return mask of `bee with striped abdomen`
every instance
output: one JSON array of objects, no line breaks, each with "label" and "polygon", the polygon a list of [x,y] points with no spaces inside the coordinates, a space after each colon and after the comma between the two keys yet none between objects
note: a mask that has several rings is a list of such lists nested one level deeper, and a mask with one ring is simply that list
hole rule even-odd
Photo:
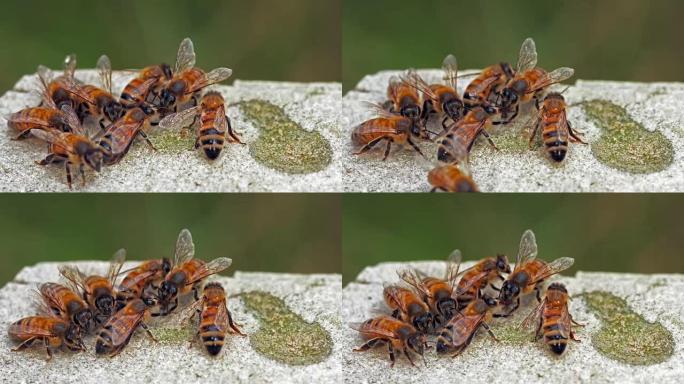
[{"label": "bee with striped abdomen", "polygon": [[577,326],[583,326],[574,321],[568,309],[569,297],[567,290],[563,284],[557,283],[551,283],[547,289],[545,297],[539,305],[525,319],[522,324],[523,327],[528,328],[533,324],[538,321],[534,341],[538,340],[543,336],[545,342],[555,354],[560,355],[566,350],[568,339],[578,342],[581,340],[576,339],[572,328],[573,324]]},{"label": "bee with striped abdomen", "polygon": [[482,296],[482,291],[488,285],[498,291],[500,287],[498,288],[493,285],[493,281],[498,280],[504,281],[505,279],[502,273],[510,273],[511,269],[506,256],[501,254],[495,257],[488,257],[481,260],[472,267],[463,271],[462,275],[457,287],[457,296],[459,308],[463,308],[477,298]]},{"label": "bee with striped abdomen", "polygon": [[392,285],[386,284],[383,290],[383,297],[386,304],[392,312],[392,317],[399,319],[407,323],[411,324],[420,332],[427,334],[431,332],[434,326],[434,319],[429,306],[411,289],[397,285]]},{"label": "bee with striped abdomen", "polygon": [[135,299],[127,303],[126,306],[112,315],[102,327],[97,337],[96,346],[96,354],[107,354],[111,357],[119,354],[129,342],[132,336],[139,327],[143,328],[152,340],[157,341],[150,331],[145,323],[149,319],[150,313],[148,306],[141,299]]},{"label": "bee with striped abdomen", "polygon": [[80,87],[81,93],[85,98],[85,102],[80,103],[76,111],[82,123],[89,117],[95,119],[100,128],[105,129],[107,125],[111,124],[120,118],[125,111],[121,103],[112,94],[111,76],[112,72],[111,63],[109,59],[106,55],[102,55],[98,60],[96,66],[99,72],[100,80],[103,89],[93,85],[83,85]]},{"label": "bee with striped abdomen", "polygon": [[78,327],[72,324],[67,320],[52,316],[30,316],[19,320],[9,325],[8,330],[8,334],[11,340],[21,343],[11,351],[20,351],[33,346],[40,346],[45,347],[49,361],[52,357],[52,351],[64,347],[72,351],[83,351],[86,349],[83,343]]},{"label": "bee with striped abdomen", "polygon": [[479,192],[479,188],[472,178],[470,169],[468,151],[461,135],[448,135],[442,140],[437,153],[448,154],[441,157],[446,161],[438,161],[435,167],[430,170],[428,174],[428,182],[432,186],[431,193],[440,190],[446,192]]},{"label": "bee with striped abdomen", "polygon": [[417,354],[423,357],[424,349],[426,342],[424,334],[416,330],[412,325],[395,318],[387,316],[380,316],[366,321],[362,323],[354,323],[350,324],[351,328],[359,332],[366,342],[361,346],[352,350],[355,352],[361,352],[387,343],[392,368],[395,363],[395,351],[404,354],[412,365],[415,366],[411,354]]},{"label": "bee with striped abdomen", "polygon": [[161,259],[149,260],[132,269],[127,271],[123,279],[118,285],[116,289],[117,294],[116,298],[117,310],[121,309],[130,301],[134,299],[141,299],[149,305],[153,303],[153,296],[145,297],[145,292],[149,287],[155,291],[159,288],[156,284],[161,282],[171,269],[171,261],[166,257]]},{"label": "bee with striped abdomen", "polygon": [[482,107],[478,106],[468,111],[464,118],[453,124],[448,130],[438,150],[437,159],[443,162],[450,163],[458,159],[453,158],[452,153],[457,153],[461,151],[456,145],[464,147],[466,155],[470,152],[475,141],[480,135],[484,135],[490,144],[494,149],[498,149],[487,131],[486,126],[491,123],[491,115]]},{"label": "bee with striped abdomen", "polygon": [[545,150],[552,159],[557,162],[563,161],[566,156],[569,141],[580,142],[578,143],[586,144],[579,135],[579,132],[575,131],[567,119],[565,98],[559,93],[554,92],[548,94],[544,99],[541,106],[537,105],[539,112],[537,123],[530,137],[529,144],[531,148],[537,132],[540,128]]},{"label": "bee with striped abdomen", "polygon": [[[210,355],[215,356],[219,354],[224,344],[226,332],[234,333],[242,336],[246,336],[233,321],[231,314],[227,307],[225,290],[220,283],[213,282],[205,285],[202,297],[197,303],[198,308],[196,310],[200,317],[199,324],[199,329],[196,336],[200,338],[205,348]],[[192,313],[194,318],[195,312]]]},{"label": "bee with striped abdomen", "polygon": [[463,352],[470,343],[480,327],[485,328],[492,338],[497,341],[498,340],[488,325],[492,318],[492,310],[498,305],[496,300],[486,295],[482,297],[470,302],[465,308],[457,313],[444,327],[437,340],[436,351],[441,354],[446,353],[453,353],[453,358]]},{"label": "bee with striped abdomen", "polygon": [[79,328],[79,332],[83,334],[87,333],[92,325],[93,315],[88,305],[75,290],[61,284],[55,283],[45,283],[39,286],[39,291],[42,302],[40,305],[42,311],[52,316],[58,317],[70,322]]},{"label": "bee with striped abdomen", "polygon": [[128,152],[135,139],[139,136],[143,137],[152,150],[156,150],[144,130],[148,121],[149,116],[140,108],[136,107],[127,111],[124,115],[112,124],[108,126],[99,142],[99,146],[101,147],[104,154],[103,160],[106,165],[110,165],[118,163]]}]

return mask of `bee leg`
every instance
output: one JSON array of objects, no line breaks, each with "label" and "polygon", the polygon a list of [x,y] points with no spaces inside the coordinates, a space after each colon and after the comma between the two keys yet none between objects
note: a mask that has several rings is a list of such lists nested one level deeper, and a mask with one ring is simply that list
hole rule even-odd
[{"label": "bee leg", "polygon": [[404,354],[407,358],[411,364],[412,366],[416,367],[416,366],[412,359],[410,354],[406,348],[404,348],[403,351]]},{"label": "bee leg", "polygon": [[361,352],[366,351],[377,346],[378,345],[384,342],[384,340],[380,338],[376,338],[369,340],[364,344],[361,346],[352,350],[355,352]]},{"label": "bee leg", "polygon": [[396,309],[392,312],[391,317],[398,319],[400,318],[400,313],[399,309]]},{"label": "bee leg", "polygon": [[580,136],[582,133],[573,129],[569,121],[567,123],[569,129],[569,133],[572,139],[574,139],[574,141],[584,144],[589,144],[586,142],[584,142]]},{"label": "bee leg", "polygon": [[372,141],[365,145],[358,151],[353,153],[355,155],[359,155],[365,153],[382,140],[386,138],[383,136]]},{"label": "bee leg", "polygon": [[242,142],[238,132],[233,130],[230,119],[229,119],[227,115],[225,117],[227,124],[229,137],[230,137],[238,143],[241,144],[245,145],[247,143]]},{"label": "bee leg", "polygon": [[48,165],[53,163],[54,162],[55,162],[56,155],[54,154],[50,154],[42,160],[40,161],[36,161],[36,164],[44,166],[44,165]]},{"label": "bee leg", "polygon": [[20,351],[29,347],[30,347],[37,338],[36,337],[32,337],[24,341],[16,347],[11,349],[12,352],[15,352]]},{"label": "bee leg", "polygon": [[84,168],[83,164],[80,164],[79,169],[79,173],[82,179],[82,186],[84,187],[86,184],[86,180],[85,175]]},{"label": "bee leg", "polygon": [[193,336],[188,342],[188,349],[191,349],[195,340],[197,339],[200,334],[200,331],[197,331]]},{"label": "bee leg", "polygon": [[382,161],[385,161],[389,155],[389,153],[390,155],[391,145],[393,141],[391,138],[387,138],[387,144]]},{"label": "bee leg", "polygon": [[158,342],[158,341],[155,337],[151,332],[147,325],[143,322],[141,322],[140,325],[146,332],[147,334],[153,341]]},{"label": "bee leg", "polygon": [[228,320],[230,328],[236,332],[238,334],[242,336],[247,336],[246,334],[242,333],[242,332],[238,327],[239,325],[233,322],[232,316],[230,312],[231,311],[227,311]]},{"label": "bee leg", "polygon": [[430,192],[433,193],[437,191],[439,189],[436,187],[432,187],[434,188],[431,188]]},{"label": "bee leg", "polygon": [[395,361],[395,356],[393,347],[391,342],[388,342],[388,352],[390,357],[391,363],[391,368],[394,367]]},{"label": "bee leg", "polygon": [[537,328],[535,332],[535,336],[534,337],[533,342],[538,340],[540,339],[542,335],[541,330],[543,323],[543,319],[540,315]]},{"label": "bee leg", "polygon": [[157,150],[149,139],[149,138],[141,129],[139,132],[140,136],[144,138],[148,145],[155,151],[157,151]]},{"label": "bee leg", "polygon": [[72,187],[72,177],[70,168],[70,164],[67,160],[67,162],[65,162],[65,166],[67,178],[67,181],[69,189],[73,188]]},{"label": "bee leg", "polygon": [[[408,137],[407,141],[423,158],[427,158],[425,156],[417,145],[409,138]],[[389,145],[385,156],[386,157],[389,152]]]},{"label": "bee leg", "polygon": [[104,117],[99,120],[99,125],[102,130],[106,130],[104,129],[106,128],[104,123],[105,119]]},{"label": "bee leg", "polygon": [[570,339],[574,341],[575,342],[581,343],[581,340],[576,338],[574,332],[570,332]]},{"label": "bee leg", "polygon": [[514,306],[508,313],[504,314],[493,314],[493,317],[498,318],[504,318],[510,316],[516,310],[517,310],[520,304],[520,298],[518,297]]},{"label": "bee leg", "polygon": [[482,133],[488,141],[493,148],[498,151],[499,149],[493,141],[490,136],[488,132],[485,131],[487,130],[482,129]]},{"label": "bee leg", "polygon": [[500,342],[500,341],[495,335],[492,331],[488,324],[487,324],[483,322],[482,325],[489,334],[496,342]]},{"label": "bee leg", "polygon": [[536,285],[538,286],[535,286],[536,299],[537,299],[540,304],[542,300],[540,294],[540,285]]},{"label": "bee leg", "polygon": [[501,287],[497,287],[493,285],[495,284],[491,283],[490,282],[490,287],[496,291],[500,291],[501,289]]},{"label": "bee leg", "polygon": [[47,338],[44,338],[43,340],[46,351],[48,356],[47,361],[51,361],[53,356],[50,347],[49,343]]},{"label": "bee leg", "polygon": [[573,319],[571,315],[569,315],[570,317],[571,322],[576,326],[583,327],[586,325],[584,324],[582,324],[577,322]]},{"label": "bee leg", "polygon": [[542,121],[541,118],[538,118],[537,122],[534,127],[528,142],[528,148],[532,149],[533,142],[536,136],[538,130],[540,126]]},{"label": "bee leg", "polygon": [[449,129],[446,124],[447,120],[448,122],[449,116],[445,116],[441,123],[442,127],[444,131],[448,131]]}]

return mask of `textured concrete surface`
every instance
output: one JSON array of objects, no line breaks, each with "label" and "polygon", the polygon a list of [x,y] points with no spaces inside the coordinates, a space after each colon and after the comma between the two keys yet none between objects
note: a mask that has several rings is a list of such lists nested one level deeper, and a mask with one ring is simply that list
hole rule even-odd
[{"label": "textured concrete surface", "polygon": [[[42,263],[23,269],[14,280],[0,289],[0,382],[108,383],[215,382],[285,383],[340,382],[341,326],[338,309],[341,298],[341,275],[308,275],[238,272],[231,277],[220,276],[212,279],[222,283],[230,296],[252,291],[265,291],[282,299],[289,308],[309,322],[318,322],[330,335],[333,343],[331,356],[319,363],[303,366],[289,366],[270,359],[252,349],[248,337],[228,336],[223,350],[217,358],[212,358],[196,343],[190,349],[184,335],[179,342],[165,342],[155,343],[139,330],[121,354],[113,358],[94,356],[94,340],[86,340],[88,351],[76,354],[57,352],[51,362],[46,362],[43,350],[11,352],[13,345],[7,337],[7,328],[10,322],[35,313],[35,308],[32,303],[33,290],[39,283],[57,280],[57,263]],[[227,304],[236,322],[241,324],[244,333],[253,334],[259,329],[259,323],[252,312],[247,311],[241,297],[230,297]],[[181,319],[177,314],[150,323],[153,332],[161,327],[177,327]],[[87,273],[105,271],[108,265],[103,262],[80,262],[75,265]]]},{"label": "textured concrete surface", "polygon": [[[535,383],[539,382],[572,383],[583,382],[600,383],[617,382],[644,383],[648,382],[669,383],[682,382],[684,362],[684,324],[681,320],[684,315],[684,275],[650,275],[584,272],[579,272],[573,277],[561,276],[554,280],[564,283],[573,297],[569,308],[575,320],[587,326],[575,329],[581,343],[571,343],[562,358],[555,357],[541,342],[532,343],[530,335],[526,335],[518,340],[507,341],[507,335],[517,330],[522,319],[533,308],[528,297],[512,320],[494,320],[492,330],[503,341],[497,344],[483,331],[479,332],[467,350],[460,357],[438,357],[433,348],[426,356],[428,366],[411,367],[404,357],[399,357],[395,366],[391,369],[386,349],[382,348],[364,353],[351,352],[363,342],[357,332],[348,328],[344,332],[344,344],[342,358],[343,376],[348,383],[381,383],[404,382],[429,383],[459,382],[486,383],[520,382]],[[588,309],[585,299],[580,294],[594,291],[606,291],[624,299],[630,308],[650,322],[658,321],[672,334],[674,341],[674,354],[664,362],[652,365],[636,366],[615,361],[598,352],[592,344],[592,339],[602,325],[596,314]],[[382,283],[397,281],[396,270],[412,267],[437,276],[443,276],[446,264],[437,260],[409,263],[385,263],[365,268],[356,279],[344,288],[341,318],[348,322],[359,322],[371,317],[375,307],[382,303]],[[464,262],[463,268],[473,264]]]},{"label": "textured concrete surface", "polygon": [[[684,191],[684,83],[639,83],[579,80],[563,94],[570,105],[568,118],[576,129],[585,133],[584,138],[590,145],[571,144],[568,155],[563,164],[555,166],[545,155],[542,149],[528,150],[526,146],[528,134],[526,130],[532,124],[525,124],[530,115],[521,114],[517,124],[510,127],[497,127],[490,130],[494,142],[517,140],[518,149],[494,151],[482,137],[474,146],[470,159],[473,178],[483,192],[607,192]],[[383,71],[363,78],[354,89],[343,97],[343,112],[340,124],[345,133],[346,139],[343,161],[343,178],[345,191],[372,191],[376,192],[407,191],[428,191],[427,173],[433,165],[437,146],[426,142],[419,144],[431,161],[425,161],[410,148],[396,151],[383,163],[378,149],[369,156],[355,156],[349,138],[353,127],[374,116],[361,101],[383,102],[386,97],[386,89],[389,77],[401,71]],[[591,147],[603,133],[596,124],[588,119],[584,110],[578,103],[595,99],[607,100],[625,108],[632,119],[644,126],[647,131],[659,131],[671,142],[674,150],[673,162],[664,170],[648,174],[632,174],[618,170],[598,161],[592,154]],[[430,83],[441,81],[442,72],[438,70],[418,70],[419,74]],[[460,93],[473,77],[466,77],[459,84]],[[565,84],[552,87],[559,92],[566,88]],[[469,69],[461,74],[477,72]]]},{"label": "textured concrete surface", "polygon": [[[341,170],[342,144],[339,138],[338,118],[341,102],[341,83],[291,83],[235,80],[231,86],[217,85],[210,88],[222,93],[228,104],[227,113],[231,119],[234,129],[241,133],[245,145],[227,145],[217,162],[210,163],[200,151],[191,150],[193,139],[180,140],[178,133],[155,129],[151,131],[151,142],[172,141],[173,147],[154,152],[140,140],[135,143],[128,154],[120,164],[104,168],[100,173],[88,172],[86,186],[82,187],[79,179],[74,184],[74,191],[121,192],[189,192],[196,191],[219,192],[275,191],[283,192],[318,191],[341,191]],[[256,162],[249,152],[249,145],[257,139],[259,131],[253,122],[246,118],[237,103],[254,99],[263,100],[281,107],[290,118],[306,130],[319,132],[331,143],[332,161],[328,167],[315,173],[294,175],[280,172]],[[6,118],[0,118],[0,191],[68,191],[63,167],[55,166],[45,168],[33,163],[45,157],[45,148],[37,139],[10,141],[17,133],[6,128]],[[24,108],[37,105],[39,98],[37,92],[37,76],[29,75],[21,78],[14,88],[0,97],[0,117]],[[133,75],[128,72],[114,72],[113,77],[113,91],[117,95]],[[99,84],[94,70],[78,70],[75,77],[90,83]]]}]

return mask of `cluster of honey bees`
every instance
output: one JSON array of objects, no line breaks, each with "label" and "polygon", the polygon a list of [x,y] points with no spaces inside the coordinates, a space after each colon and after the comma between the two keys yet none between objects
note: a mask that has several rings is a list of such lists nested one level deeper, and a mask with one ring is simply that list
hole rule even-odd
[{"label": "cluster of honey bees", "polygon": [[[570,141],[584,143],[578,131],[574,130],[567,119],[565,99],[560,92],[547,92],[550,86],[572,77],[575,71],[571,68],[564,67],[548,72],[537,65],[537,53],[534,41],[529,37],[522,43],[516,68],[504,62],[487,67],[476,76],[466,87],[461,96],[457,89],[458,71],[456,58],[449,54],[443,61],[444,83],[430,85],[413,70],[409,70],[402,76],[391,77],[387,90],[387,100],[384,104],[366,103],[378,116],[360,124],[353,129],[351,138],[354,145],[358,147],[357,155],[365,153],[381,142],[386,142],[383,161],[389,156],[393,142],[401,145],[408,144],[425,159],[425,156],[418,145],[417,141],[440,141],[437,158],[427,177],[433,192],[437,190],[453,192],[475,192],[479,189],[471,177],[468,162],[468,155],[476,139],[482,134],[494,149],[498,149],[486,128],[493,125],[506,125],[515,120],[522,105],[533,101],[538,111],[535,124],[529,140],[530,147],[540,129],[546,152],[554,162],[564,161]],[[441,121],[440,132],[434,132],[428,129],[428,123],[432,116],[437,116]]]},{"label": "cluster of honey bees", "polygon": [[[484,328],[494,340],[498,341],[490,324],[493,318],[507,318],[519,308],[521,296],[534,292],[539,305],[522,321],[521,327],[536,326],[535,341],[543,337],[544,341],[555,354],[562,355],[569,340],[580,341],[575,338],[572,325],[582,326],[574,321],[568,309],[569,296],[566,287],[559,283],[552,283],[547,287],[543,299],[541,294],[545,280],[573,265],[574,259],[565,257],[548,262],[536,258],[538,250],[534,233],[528,229],[522,236],[515,266],[512,271],[505,254],[482,259],[469,269],[459,272],[461,252],[456,249],[449,257],[445,278],[431,277],[417,270],[405,270],[397,272],[402,282],[395,284],[385,284],[383,294],[386,313],[359,323],[354,323],[350,326],[359,332],[366,343],[353,351],[364,351],[386,344],[393,367],[395,360],[395,353],[404,354],[413,366],[413,355],[424,357],[424,351],[433,343],[438,354],[459,355],[467,348],[480,328]],[[499,288],[494,284],[503,281]]]},{"label": "cluster of honey bees", "polygon": [[[179,297],[192,293],[194,301],[187,308],[190,320],[199,313],[198,329],[194,339],[199,337],[209,355],[219,355],[227,332],[245,336],[233,321],[226,303],[226,293],[221,284],[214,282],[204,284],[207,277],[227,269],[233,262],[228,258],[218,258],[208,262],[194,258],[195,248],[190,232],[185,228],[180,232],[176,245],[174,261],[165,258],[147,261],[127,271],[120,272],[126,253],[123,249],[115,252],[106,276],[84,274],[75,267],[60,267],[60,273],[65,281],[61,283],[45,283],[39,286],[37,294],[38,314],[20,319],[9,326],[8,333],[11,339],[20,344],[12,351],[23,350],[32,346],[45,348],[50,360],[54,350],[64,349],[77,352],[86,350],[84,337],[92,333],[96,335],[95,354],[113,356],[122,351],[138,328],[143,328],[152,339],[156,341],[145,322],[154,316],[167,316],[179,306]],[[117,285],[116,280],[121,275],[125,276]]]},{"label": "cluster of honey bees", "polygon": [[219,92],[204,92],[207,86],[224,81],[232,75],[232,69],[218,68],[207,72],[195,66],[196,57],[192,41],[187,37],[180,44],[174,69],[167,64],[153,65],[138,71],[136,75],[124,88],[119,98],[112,93],[112,71],[110,59],[104,55],[97,62],[101,85],[97,86],[80,82],[74,75],[77,63],[75,55],[67,56],[64,63],[64,73],[52,79],[50,70],[41,65],[37,71],[40,82],[37,86],[42,100],[39,106],[26,108],[7,116],[9,127],[19,132],[15,139],[34,137],[48,143],[48,155],[37,164],[43,165],[64,163],[67,181],[71,189],[73,167],[78,170],[85,184],[84,166],[99,172],[102,166],[116,164],[126,155],[135,139],[140,135],[151,148],[156,149],[146,134],[150,127],[158,125],[164,128],[196,126],[195,150],[201,147],[209,160],[217,159],[226,141],[244,144],[232,127],[225,110],[225,101]]}]

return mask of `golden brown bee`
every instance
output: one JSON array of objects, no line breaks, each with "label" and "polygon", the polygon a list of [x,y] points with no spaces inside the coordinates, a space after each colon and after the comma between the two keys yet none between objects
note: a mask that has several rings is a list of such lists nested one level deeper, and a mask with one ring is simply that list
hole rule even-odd
[{"label": "golden brown bee", "polygon": [[457,298],[460,310],[477,298],[482,296],[481,292],[488,284],[497,291],[501,289],[496,287],[492,283],[497,279],[503,281],[505,279],[502,273],[510,273],[511,269],[506,256],[499,253],[496,258],[492,257],[485,258],[481,260],[472,267],[464,271],[457,287]]},{"label": "golden brown bee", "polygon": [[90,116],[96,120],[101,128],[104,129],[106,125],[113,123],[123,115],[124,109],[121,103],[112,95],[111,76],[112,71],[111,67],[111,63],[107,55],[102,55],[97,62],[97,67],[103,89],[92,85],[82,85],[79,90],[85,99],[85,102],[80,103],[76,111],[82,123]]},{"label": "golden brown bee", "polygon": [[461,311],[460,311],[446,324],[437,340],[436,351],[441,354],[446,353],[453,353],[453,358],[463,352],[470,343],[480,327],[485,328],[493,339],[498,341],[488,324],[492,318],[492,311],[497,305],[497,301],[486,295],[471,302]]},{"label": "golden brown bee", "polygon": [[123,308],[112,315],[102,327],[96,342],[96,354],[107,354],[111,357],[116,355],[122,351],[125,346],[129,343],[130,339],[140,325],[153,340],[157,341],[150,331],[145,323],[150,317],[150,311],[146,304],[140,299],[133,299]]},{"label": "golden brown bee", "polygon": [[530,148],[537,132],[541,127],[542,137],[546,151],[553,160],[557,162],[563,161],[566,155],[568,147],[568,142],[571,141],[587,144],[578,136],[579,132],[574,131],[566,115],[566,106],[564,98],[560,93],[553,92],[548,94],[544,99],[541,107],[537,106],[539,110],[539,115],[537,123],[530,137]]},{"label": "golden brown bee", "polygon": [[524,232],[522,236],[514,270],[507,278],[502,285],[499,297],[499,302],[504,306],[508,306],[512,304],[514,299],[516,302],[514,306],[507,314],[497,314],[496,317],[505,317],[510,315],[519,307],[521,294],[526,294],[534,290],[538,301],[541,302],[540,289],[544,281],[551,276],[569,268],[573,265],[575,259],[567,257],[560,258],[548,263],[542,260],[536,258],[538,250],[534,233],[529,229]]},{"label": "golden brown bee", "polygon": [[203,96],[199,106],[189,108],[174,114],[168,115],[161,120],[159,124],[161,128],[171,128],[191,126],[194,125],[198,115],[201,123],[196,128],[196,134],[195,149],[201,147],[209,160],[215,160],[220,154],[226,139],[230,142],[244,144],[236,132],[232,128],[230,121],[225,111],[225,102],[222,95],[217,92],[208,92]]},{"label": "golden brown bee", "polygon": [[48,356],[49,361],[52,357],[52,351],[64,347],[72,351],[84,351],[85,349],[78,327],[65,320],[56,317],[48,316],[31,316],[19,320],[9,325],[8,330],[8,334],[11,339],[21,343],[11,351],[19,351],[37,345],[45,348]]},{"label": "golden brown bee", "polygon": [[85,275],[75,267],[67,266],[62,266],[59,268],[60,274],[80,288],[83,294],[83,298],[89,305],[95,319],[98,323],[102,323],[114,313],[116,294],[114,287],[115,280],[124,262],[126,253],[124,249],[121,249],[114,254],[112,259],[106,276],[93,275],[89,276]]},{"label": "golden brown bee", "polygon": [[169,64],[161,64],[144,68],[138,72],[138,76],[132,79],[124,88],[120,97],[120,101],[124,108],[129,109],[139,107],[148,115],[153,115],[155,111],[151,104],[157,96],[156,89],[161,87],[164,83],[173,77]]},{"label": "golden brown bee", "polygon": [[468,110],[476,106],[482,106],[486,108],[491,115],[496,112],[492,106],[496,99],[497,92],[506,85],[509,79],[514,78],[514,72],[510,64],[503,62],[485,68],[480,74],[469,83],[465,89],[463,96],[463,100]]},{"label": "golden brown bee", "polygon": [[47,314],[61,318],[72,323],[79,328],[79,332],[86,333],[90,328],[93,319],[93,315],[87,304],[75,290],[63,285],[55,283],[45,283],[39,286],[39,292],[42,300],[41,309]]},{"label": "golden brown bee", "polygon": [[426,334],[431,332],[434,326],[434,319],[429,306],[411,289],[397,285],[386,285],[383,291],[383,295],[385,303],[392,311],[392,317],[399,319],[414,326],[418,331]]},{"label": "golden brown bee", "polygon": [[464,118],[452,125],[442,141],[438,151],[437,159],[442,162],[451,163],[458,160],[453,157],[453,153],[457,153],[461,152],[460,147],[465,148],[465,154],[469,153],[475,141],[481,134],[485,136],[489,142],[491,146],[498,150],[485,128],[487,124],[491,123],[490,115],[484,108],[479,106],[473,108],[468,111]]},{"label": "golden brown bee", "polygon": [[171,261],[166,257],[161,259],[149,260],[128,271],[123,279],[116,288],[117,294],[116,298],[117,310],[121,309],[129,302],[134,299],[141,299],[151,305],[152,303],[151,298],[144,296],[145,290],[149,287],[158,288],[153,285],[161,282],[171,269]]},{"label": "golden brown bee", "polygon": [[194,244],[189,230],[183,229],[180,233],[177,241],[175,254],[173,268],[166,276],[159,288],[157,297],[160,308],[160,313],[154,315],[166,315],[173,311],[178,305],[178,297],[193,290],[195,300],[199,300],[198,290],[201,284],[206,277],[220,272],[228,268],[233,261],[229,258],[218,258],[208,262],[194,258]]},{"label": "golden brown bee", "polygon": [[461,255],[460,251],[456,250],[448,257],[445,278],[439,278],[427,276],[421,272],[416,270],[407,270],[399,272],[400,278],[413,287],[420,294],[421,298],[431,308],[436,324],[444,324],[452,318],[458,309],[458,304],[455,296],[456,280],[461,259]]},{"label": "golden brown bee", "polygon": [[199,329],[196,335],[200,337],[203,344],[210,355],[215,356],[219,354],[223,346],[226,332],[234,333],[245,336],[233,321],[230,311],[227,308],[225,291],[220,283],[213,282],[205,285],[202,298],[196,304],[200,307],[196,310],[200,317]]},{"label": "golden brown bee", "polygon": [[464,144],[460,141],[460,137],[452,139],[453,136],[445,138],[440,146],[440,150],[448,154],[448,156],[444,156],[448,162],[441,162],[428,173],[428,181],[432,187],[431,192],[439,190],[446,192],[479,192],[479,189],[471,176],[468,157],[468,152]]},{"label": "golden brown bee", "polygon": [[66,172],[68,186],[71,188],[72,183],[71,166],[78,166],[79,172],[85,185],[85,180],[84,165],[88,165],[92,169],[99,172],[102,165],[104,154],[103,149],[93,140],[93,136],[88,133],[81,125],[74,111],[67,105],[62,107],[69,126],[72,128],[72,132],[62,132],[53,130],[31,129],[30,134],[48,143],[49,155],[38,163],[40,165],[46,165],[54,163],[64,163]]},{"label": "golden brown bee", "polygon": [[7,123],[9,127],[18,130],[19,134],[15,138],[15,140],[23,139],[28,137],[31,130],[41,130],[59,132],[69,132],[73,129],[69,125],[68,120],[64,113],[60,110],[49,107],[33,107],[26,108],[12,114],[7,117]]},{"label": "golden brown bee", "polygon": [[539,321],[535,333],[535,341],[543,336],[545,342],[555,354],[561,355],[566,349],[568,339],[578,342],[572,329],[572,325],[581,326],[583,325],[574,321],[568,309],[569,296],[567,290],[563,284],[557,283],[551,283],[547,289],[545,297],[535,310],[530,313],[522,323],[522,327],[529,328],[534,322]]},{"label": "golden brown bee", "polygon": [[411,353],[419,354],[423,358],[424,348],[426,342],[424,334],[418,331],[411,325],[395,318],[387,316],[380,316],[366,321],[362,323],[356,323],[350,324],[351,328],[361,333],[362,338],[367,342],[359,347],[354,349],[355,352],[367,351],[371,348],[385,344],[387,344],[392,367],[394,366],[395,360],[395,351],[403,352],[411,364],[415,366],[411,357]]},{"label": "golden brown bee", "polygon": [[154,150],[156,149],[144,131],[148,116],[140,107],[127,110],[125,115],[106,128],[105,132],[99,143],[104,155],[103,160],[105,164],[110,165],[118,163],[128,152],[134,140],[139,136],[143,137],[148,145]]},{"label": "golden brown bee", "polygon": [[[74,75],[77,64],[76,57],[74,54],[66,56],[64,63],[64,74],[51,80],[50,71],[47,67],[42,65],[38,66],[37,73],[45,94],[50,103],[54,105],[56,109],[61,110],[63,106],[68,106],[76,110],[80,103],[84,101],[87,97],[81,90],[81,84],[75,79]],[[43,102],[45,105],[45,96]]]},{"label": "golden brown bee", "polygon": [[387,95],[390,106],[389,111],[416,121],[421,118],[422,111],[421,106],[421,99],[416,87],[410,84],[410,79],[420,78],[414,70],[408,70],[406,78],[401,78],[394,76],[390,78],[387,90]]},{"label": "golden brown bee", "polygon": [[412,131],[414,124],[411,119],[402,116],[387,114],[385,116],[368,120],[355,127],[352,132],[351,139],[353,144],[360,148],[354,155],[360,155],[370,150],[377,144],[384,140],[387,142],[382,161],[386,160],[390,153],[392,143],[396,143],[402,145],[407,143],[417,152],[424,157],[424,155],[418,146],[412,140]]},{"label": "golden brown bee", "polygon": [[449,129],[446,124],[449,118],[454,122],[457,122],[463,118],[465,112],[464,103],[457,91],[457,59],[452,55],[448,55],[443,62],[444,80],[446,84],[438,84],[428,85],[423,79],[416,75],[409,78],[409,83],[421,91],[425,100],[423,112],[426,116],[431,113],[445,114],[442,123],[443,130]]}]

